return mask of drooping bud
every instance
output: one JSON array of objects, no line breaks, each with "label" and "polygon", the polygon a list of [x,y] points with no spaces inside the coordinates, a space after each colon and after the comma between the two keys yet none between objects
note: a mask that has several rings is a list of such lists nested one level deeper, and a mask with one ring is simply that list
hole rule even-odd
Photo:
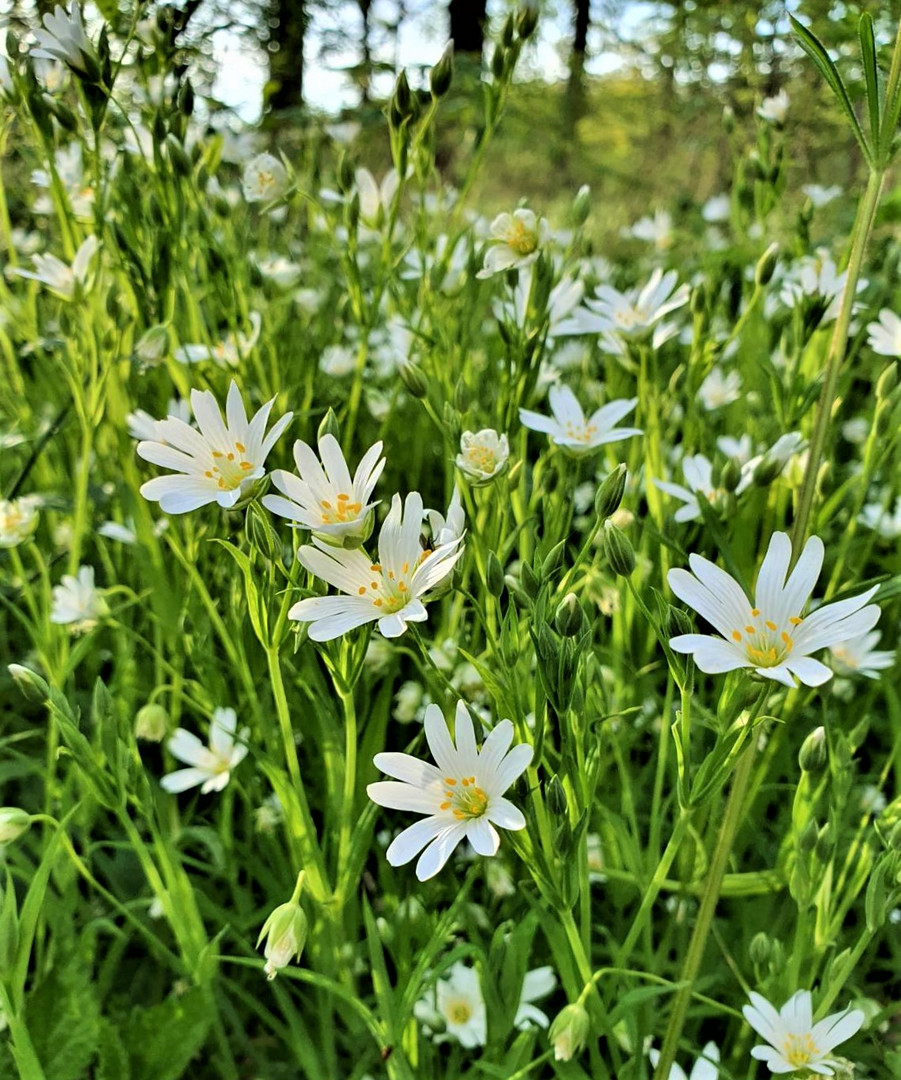
[{"label": "drooping bud", "polygon": [[505,588],[504,573],[499,559],[497,555],[494,551],[489,551],[486,564],[486,584],[489,591],[495,598],[500,598]]},{"label": "drooping bud", "polygon": [[294,893],[290,901],[277,907],[268,917],[262,928],[257,943],[258,949],[265,936],[264,955],[266,959],[265,970],[268,981],[274,979],[279,970],[287,966],[293,957],[299,960],[306,941],[308,930],[308,920],[299,903],[305,872],[300,871]]},{"label": "drooping bud", "polygon": [[627,466],[621,462],[604,480],[598,490],[595,499],[595,512],[599,518],[605,519],[613,515],[619,507],[623,497],[628,474]]},{"label": "drooping bud", "polygon": [[147,703],[139,710],[135,717],[134,732],[136,738],[152,742],[160,742],[168,734],[170,718],[167,710],[161,705],[157,703]]},{"label": "drooping bud", "polygon": [[586,1008],[579,1002],[566,1005],[552,1022],[549,1031],[549,1040],[554,1049],[555,1061],[569,1061],[583,1049],[587,1041],[590,1030],[590,1021]]},{"label": "drooping bud", "polygon": [[428,379],[418,366],[409,362],[398,366],[398,375],[405,387],[412,397],[423,400],[428,394]]},{"label": "drooping bud", "polygon": [[636,563],[634,551],[630,542],[624,533],[608,519],[604,526],[604,549],[611,568],[616,575],[629,578],[635,569]]},{"label": "drooping bud", "polygon": [[8,843],[15,840],[29,828],[31,821],[31,815],[18,807],[0,807],[0,844]]},{"label": "drooping bud", "polygon": [[799,765],[802,770],[807,772],[818,773],[824,768],[828,761],[828,748],[824,726],[819,726],[806,737],[799,752]]}]

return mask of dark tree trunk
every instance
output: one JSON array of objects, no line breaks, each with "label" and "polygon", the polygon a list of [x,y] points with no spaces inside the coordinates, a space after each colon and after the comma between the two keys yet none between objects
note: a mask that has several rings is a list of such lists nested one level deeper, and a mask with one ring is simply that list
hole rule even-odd
[{"label": "dark tree trunk", "polygon": [[274,111],[300,108],[303,103],[304,46],[307,23],[306,0],[271,0],[270,11],[271,24],[269,42],[269,76],[272,88],[268,96],[268,105]]},{"label": "dark tree trunk", "polygon": [[372,75],[372,63],[370,13],[372,0],[357,0],[362,19],[361,64],[359,79],[361,98],[361,104],[366,105],[370,100],[370,87]]},{"label": "dark tree trunk", "polygon": [[577,122],[584,113],[585,105],[584,72],[587,50],[587,41],[590,24],[590,12],[591,0],[573,0],[573,42],[571,51],[569,76],[567,85],[566,106],[567,121],[570,133],[574,133]]},{"label": "dark tree trunk", "polygon": [[450,30],[450,36],[453,40],[455,53],[471,54],[481,59],[484,43],[484,28],[487,16],[487,0],[449,0],[448,7]]}]

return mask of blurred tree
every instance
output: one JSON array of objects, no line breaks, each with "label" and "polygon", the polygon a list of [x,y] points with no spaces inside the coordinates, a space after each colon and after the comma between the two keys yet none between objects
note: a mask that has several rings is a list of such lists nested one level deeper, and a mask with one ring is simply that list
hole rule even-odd
[{"label": "blurred tree", "polygon": [[591,18],[591,0],[573,0],[573,39],[570,57],[569,77],[567,86],[566,109],[569,126],[572,131],[584,111],[585,101],[584,73],[587,51],[587,41]]},{"label": "blurred tree", "polygon": [[304,47],[309,17],[307,0],[268,0],[268,30],[269,82],[266,89],[267,104],[274,111],[299,109],[303,104]]},{"label": "blurred tree", "polygon": [[449,22],[449,35],[454,41],[455,54],[469,54],[481,63],[484,44],[485,28],[487,17],[487,0],[449,0],[448,6]]}]

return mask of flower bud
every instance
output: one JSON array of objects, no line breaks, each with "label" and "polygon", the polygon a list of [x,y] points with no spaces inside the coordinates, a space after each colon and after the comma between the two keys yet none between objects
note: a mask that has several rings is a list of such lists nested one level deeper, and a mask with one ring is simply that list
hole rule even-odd
[{"label": "flower bud", "polygon": [[537,596],[540,588],[540,583],[533,569],[528,563],[523,563],[521,570],[521,583],[524,591],[530,600],[534,600]]},{"label": "flower bud", "polygon": [[595,512],[599,518],[605,519],[613,515],[619,507],[623,497],[628,474],[627,466],[621,462],[604,480],[599,488],[595,497]]},{"label": "flower bud", "polygon": [[153,742],[160,742],[167,735],[169,728],[169,714],[164,707],[156,703],[148,703],[141,708],[136,715],[134,729],[135,736],[140,739]]},{"label": "flower bud", "polygon": [[663,631],[666,637],[669,638],[691,633],[692,631],[692,624],[689,616],[684,610],[668,605],[663,624]]},{"label": "flower bud", "polygon": [[883,400],[889,396],[898,384],[898,366],[897,361],[892,361],[881,374],[877,382],[876,389],[876,394],[877,400]]},{"label": "flower bud", "polygon": [[574,200],[572,208],[572,217],[574,222],[577,227],[585,224],[590,213],[591,206],[590,199],[590,187],[587,185],[582,185],[579,189]]},{"label": "flower bud", "polygon": [[798,849],[803,854],[808,854],[813,850],[817,843],[818,837],[818,827],[815,820],[811,819],[806,826],[798,838]]},{"label": "flower bud", "polygon": [[300,871],[294,893],[290,901],[281,905],[270,914],[262,928],[257,943],[258,949],[265,936],[264,955],[266,959],[265,970],[268,981],[274,979],[280,969],[286,967],[291,961],[292,957],[299,960],[306,941],[308,930],[308,920],[299,903],[305,872]]},{"label": "flower bud", "polygon": [[450,87],[453,75],[453,66],[454,44],[452,38],[447,44],[440,58],[431,69],[429,74],[430,90],[433,97],[440,98],[446,94]]},{"label": "flower bud", "polygon": [[146,330],[136,344],[134,350],[135,355],[139,361],[150,367],[156,367],[165,357],[169,348],[169,336],[167,326],[158,323]]},{"label": "flower bud", "polygon": [[490,67],[493,77],[497,80],[502,78],[504,71],[504,50],[500,44],[494,50],[491,58]]},{"label": "flower bud", "polygon": [[580,633],[584,620],[583,612],[576,596],[570,592],[564,598],[557,609],[554,619],[555,630],[563,637],[575,637]]},{"label": "flower bud", "polygon": [[760,930],[752,939],[749,948],[749,955],[752,962],[755,966],[762,967],[767,963],[770,957],[772,948],[770,936]]},{"label": "flower bud", "polygon": [[708,297],[707,290],[703,281],[697,284],[692,290],[690,296],[690,310],[693,317],[706,317]]},{"label": "flower bud", "polygon": [[29,828],[31,821],[31,815],[18,807],[0,807],[0,844],[7,843],[16,839],[24,833]]},{"label": "flower bud", "polygon": [[496,598],[500,598],[503,593],[505,586],[503,569],[497,554],[493,551],[489,551],[486,564],[486,584],[490,594]]},{"label": "flower bud", "polygon": [[757,262],[755,272],[755,284],[759,286],[766,286],[771,280],[775,271],[777,263],[779,248],[778,244],[774,242],[766,249]]},{"label": "flower bud", "polygon": [[317,433],[317,444],[321,441],[326,434],[330,434],[340,443],[341,434],[340,427],[337,417],[332,407],[329,407],[324,417],[319,426]]},{"label": "flower bud", "polygon": [[538,20],[538,9],[536,4],[532,2],[525,2],[518,13],[516,21],[516,28],[520,39],[524,41],[529,39],[533,34],[537,26]]},{"label": "flower bud", "polygon": [[398,374],[402,382],[412,397],[419,399],[426,399],[428,392],[428,382],[427,378],[420,368],[414,364],[409,362],[399,366]]},{"label": "flower bud", "polygon": [[339,191],[343,194],[347,194],[354,189],[356,172],[354,164],[348,152],[343,150],[339,158],[336,178]]},{"label": "flower bud", "polygon": [[562,559],[566,545],[565,539],[554,546],[544,559],[541,566],[540,577],[543,580],[551,576],[558,568]]},{"label": "flower bud", "polygon": [[635,569],[636,562],[633,548],[626,535],[608,519],[604,526],[604,549],[611,568],[616,575],[629,578]]},{"label": "flower bud", "polygon": [[568,812],[568,802],[566,794],[562,784],[555,773],[547,783],[545,791],[548,807],[553,815],[563,818],[565,818]]},{"label": "flower bud", "polygon": [[396,79],[392,101],[392,105],[401,119],[405,119],[414,113],[415,109],[412,95],[405,71],[401,70]]},{"label": "flower bud", "polygon": [[579,1002],[565,1006],[552,1022],[549,1031],[549,1040],[554,1049],[555,1061],[569,1061],[583,1049],[587,1041],[590,1030],[590,1021],[586,1008]]},{"label": "flower bud", "polygon": [[801,769],[806,772],[818,773],[824,768],[828,761],[828,748],[824,727],[819,726],[806,737],[799,752],[799,764]]},{"label": "flower bud", "polygon": [[831,857],[835,843],[835,833],[831,824],[828,822],[819,830],[814,847],[814,852],[818,860],[823,863],[828,862]]}]

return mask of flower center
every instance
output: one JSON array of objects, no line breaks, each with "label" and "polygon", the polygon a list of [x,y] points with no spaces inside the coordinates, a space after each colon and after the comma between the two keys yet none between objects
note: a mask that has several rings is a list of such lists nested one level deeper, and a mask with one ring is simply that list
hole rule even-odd
[{"label": "flower center", "polygon": [[445,799],[438,808],[443,811],[450,810],[458,820],[481,818],[486,812],[489,800],[485,791],[476,785],[476,780],[474,776],[457,779],[450,777],[444,778],[445,790]]},{"label": "flower center", "polygon": [[410,562],[403,562],[399,576],[392,569],[384,573],[379,563],[371,564],[370,569],[372,577],[367,586],[361,584],[358,588],[358,595],[362,597],[369,595],[372,603],[383,614],[393,614],[407,605],[412,597],[406,576],[411,572]]},{"label": "flower center", "polygon": [[472,446],[467,449],[465,456],[465,460],[468,466],[478,471],[486,473],[493,473],[497,468],[498,464],[496,452],[491,448],[484,446]]},{"label": "flower center", "polygon": [[334,504],[327,500],[321,500],[320,505],[322,509],[321,519],[324,524],[344,523],[355,520],[361,512],[362,504],[357,501],[351,501],[351,496],[346,493],[339,493]]},{"label": "flower center", "polygon": [[799,1067],[811,1063],[818,1057],[820,1052],[809,1033],[801,1035],[788,1035],[784,1041],[782,1049],[783,1056],[788,1063],[794,1067]]},{"label": "flower center", "polygon": [[536,232],[529,229],[522,221],[516,220],[507,235],[506,242],[518,255],[525,256],[534,252],[538,246],[538,237]]},{"label": "flower center", "polygon": [[[734,642],[743,648],[748,658],[755,667],[775,667],[782,663],[791,652],[794,646],[793,638],[786,629],[780,629],[776,623],[762,615],[760,609],[752,608],[750,621],[741,630],[735,629],[730,633]],[[797,616],[792,616],[788,621],[792,628],[796,628],[803,621]]]},{"label": "flower center", "polygon": [[596,425],[576,425],[571,422],[567,421],[563,426],[566,437],[575,441],[587,444],[591,443],[598,430]]},{"label": "flower center", "polygon": [[233,490],[241,486],[248,476],[255,468],[254,464],[245,458],[246,450],[244,444],[235,441],[233,450],[226,452],[215,450],[211,452],[215,463],[210,469],[204,471],[204,475],[207,479],[216,480],[218,488],[222,490]]},{"label": "flower center", "polygon": [[448,1003],[446,1010],[446,1017],[448,1022],[455,1025],[462,1025],[467,1023],[472,1018],[473,1010],[469,1002],[464,999],[457,999]]},{"label": "flower center", "polygon": [[614,312],[614,321],[619,328],[625,330],[630,330],[646,323],[647,317],[646,313],[641,309],[636,306],[631,305],[627,307],[621,308]]}]

